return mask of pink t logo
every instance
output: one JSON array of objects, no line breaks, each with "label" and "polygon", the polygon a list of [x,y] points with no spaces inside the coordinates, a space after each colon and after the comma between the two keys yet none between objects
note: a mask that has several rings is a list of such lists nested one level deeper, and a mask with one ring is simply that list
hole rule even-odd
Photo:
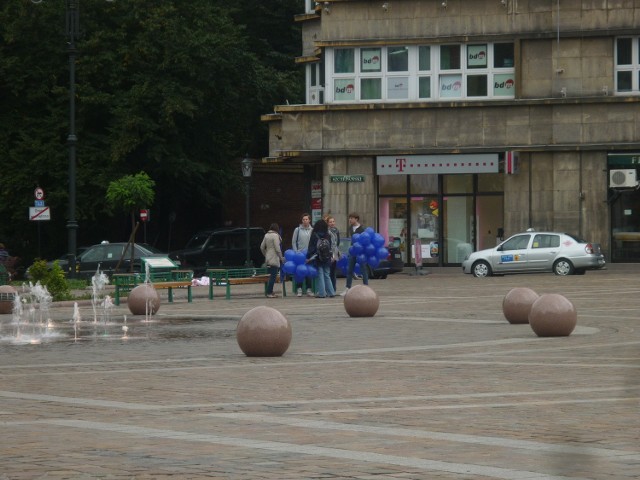
[{"label": "pink t logo", "polygon": [[396,161],[396,165],[397,169],[399,172],[403,172],[406,166],[406,159],[404,158],[397,158]]}]

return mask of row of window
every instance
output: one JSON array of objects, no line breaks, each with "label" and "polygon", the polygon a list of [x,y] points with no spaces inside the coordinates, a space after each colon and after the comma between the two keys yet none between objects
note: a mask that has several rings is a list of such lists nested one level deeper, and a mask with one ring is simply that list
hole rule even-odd
[{"label": "row of window", "polygon": [[328,82],[324,97],[328,103],[341,102],[400,101],[477,98],[515,98],[514,48],[512,43],[463,45],[363,47],[327,49],[325,54]]},{"label": "row of window", "polygon": [[[324,62],[309,65],[307,72],[308,104],[400,101],[502,99],[515,97],[514,45],[510,43],[474,44],[335,48],[326,48]],[[625,94],[640,94],[640,37],[620,37],[615,42],[615,92]]]}]

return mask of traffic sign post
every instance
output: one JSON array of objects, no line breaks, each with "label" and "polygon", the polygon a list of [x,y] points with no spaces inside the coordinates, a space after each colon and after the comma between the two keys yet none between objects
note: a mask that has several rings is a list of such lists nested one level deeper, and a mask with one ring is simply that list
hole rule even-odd
[{"label": "traffic sign post", "polygon": [[47,221],[51,219],[50,208],[48,207],[29,207],[29,221]]}]

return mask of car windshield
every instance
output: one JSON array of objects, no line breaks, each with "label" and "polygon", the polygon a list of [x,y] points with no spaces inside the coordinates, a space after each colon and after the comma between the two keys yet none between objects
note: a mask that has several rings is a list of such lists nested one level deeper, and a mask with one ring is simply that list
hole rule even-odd
[{"label": "car windshield", "polygon": [[209,237],[209,233],[201,233],[193,236],[188,242],[185,248],[189,249],[194,248],[198,248],[203,246]]}]

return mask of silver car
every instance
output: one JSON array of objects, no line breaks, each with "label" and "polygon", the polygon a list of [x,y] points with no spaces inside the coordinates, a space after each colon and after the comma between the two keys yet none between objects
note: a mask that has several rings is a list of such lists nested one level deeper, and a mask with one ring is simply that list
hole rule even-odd
[{"label": "silver car", "polygon": [[484,277],[496,274],[538,272],[553,272],[558,275],[584,274],[586,270],[600,269],[605,266],[605,260],[599,244],[589,243],[566,233],[528,231],[512,236],[494,248],[473,252],[466,257],[462,264],[463,273],[472,274],[476,277]]}]

